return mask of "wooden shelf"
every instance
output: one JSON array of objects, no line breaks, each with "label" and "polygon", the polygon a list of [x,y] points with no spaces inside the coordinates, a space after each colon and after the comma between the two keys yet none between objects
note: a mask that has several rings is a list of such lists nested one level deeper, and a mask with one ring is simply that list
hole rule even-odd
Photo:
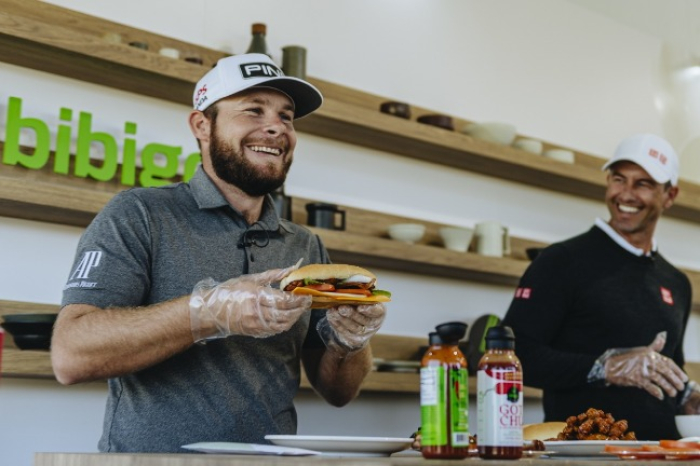
[{"label": "wooden shelf", "polygon": [[[213,63],[225,53],[140,30],[35,0],[0,0],[0,61],[190,106],[194,84]],[[577,151],[575,164],[565,164],[519,150],[474,139],[466,135],[414,122],[417,116],[436,111],[412,105],[414,120],[405,120],[380,113],[378,104],[389,99],[313,78],[308,79],[324,92],[325,103],[319,111],[297,122],[297,128],[301,131],[366,147],[568,194],[601,201],[604,193],[604,177],[600,170],[602,159]],[[124,42],[138,39],[149,43],[154,51],[163,46],[173,47],[204,58],[204,66],[160,56],[156,53],[133,48],[125,44],[111,44],[102,39],[104,32],[118,32],[124,36]],[[700,186],[681,181],[681,194],[668,215],[700,223]],[[457,128],[461,127],[467,120],[454,118]],[[545,141],[545,148],[555,146]]]}]

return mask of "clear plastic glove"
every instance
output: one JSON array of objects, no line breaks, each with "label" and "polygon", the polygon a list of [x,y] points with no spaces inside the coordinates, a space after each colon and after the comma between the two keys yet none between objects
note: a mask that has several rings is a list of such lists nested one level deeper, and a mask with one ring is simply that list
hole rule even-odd
[{"label": "clear plastic glove", "polygon": [[679,410],[680,414],[700,414],[700,387],[696,382],[691,380],[686,385],[686,387],[680,402],[680,408]]},{"label": "clear plastic glove", "polygon": [[300,262],[294,266],[283,269],[275,269],[257,274],[244,275],[219,284],[211,278],[200,281],[195,287],[190,298],[190,318],[193,337],[195,342],[212,339],[223,338],[233,335],[242,335],[262,338],[271,336],[290,329],[304,313],[310,310],[312,300],[310,296],[296,295],[270,287],[271,283],[280,281],[299,266]]},{"label": "clear plastic glove", "polygon": [[384,320],[387,308],[381,303],[352,306],[348,305],[341,305],[327,310],[325,317],[320,320],[317,325],[317,331],[326,346],[346,352],[355,352],[365,347],[373,335],[378,331]]},{"label": "clear plastic glove", "polygon": [[641,347],[611,349],[605,352],[596,362],[593,369],[589,375],[589,382],[592,374],[597,371],[608,384],[642,388],[658,399],[663,400],[665,393],[670,396],[675,397],[679,391],[683,391],[688,378],[686,374],[669,358],[660,354],[666,342],[666,332],[660,332],[649,346]]}]

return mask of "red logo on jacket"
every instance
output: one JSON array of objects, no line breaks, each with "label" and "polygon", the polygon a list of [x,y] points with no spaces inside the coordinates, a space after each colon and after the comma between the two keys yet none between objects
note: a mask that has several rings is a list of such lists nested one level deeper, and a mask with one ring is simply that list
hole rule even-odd
[{"label": "red logo on jacket", "polygon": [[515,292],[515,298],[525,299],[529,299],[531,297],[532,289],[530,288],[522,287],[518,287]]},{"label": "red logo on jacket", "polygon": [[661,296],[663,301],[668,304],[673,306],[674,302],[673,297],[671,291],[668,289],[664,287],[660,287]]}]

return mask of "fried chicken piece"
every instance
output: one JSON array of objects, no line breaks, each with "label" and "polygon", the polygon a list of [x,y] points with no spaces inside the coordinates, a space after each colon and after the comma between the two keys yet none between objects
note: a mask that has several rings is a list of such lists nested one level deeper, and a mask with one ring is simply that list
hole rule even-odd
[{"label": "fried chicken piece", "polygon": [[608,434],[610,429],[611,425],[605,418],[599,417],[594,419],[594,424],[595,428],[599,433],[604,434]]},{"label": "fried chicken piece", "polygon": [[588,436],[589,435],[593,432],[594,424],[594,419],[589,418],[582,422],[578,428],[578,436],[579,438]]},{"label": "fried chicken piece", "polygon": [[628,429],[628,422],[625,420],[621,420],[614,423],[611,427],[609,432],[609,436],[618,439],[624,436],[625,433]]}]

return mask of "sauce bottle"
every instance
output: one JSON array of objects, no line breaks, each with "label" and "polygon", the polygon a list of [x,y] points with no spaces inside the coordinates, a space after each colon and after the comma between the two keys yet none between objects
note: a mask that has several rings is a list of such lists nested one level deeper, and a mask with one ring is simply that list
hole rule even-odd
[{"label": "sauce bottle", "polygon": [[450,322],[436,326],[436,332],[431,332],[429,338],[430,345],[421,362],[421,449],[423,457],[443,459],[462,459],[467,457],[469,448],[468,415],[468,384],[467,361],[458,346],[458,341],[466,334],[467,324],[460,322]]},{"label": "sauce bottle", "polygon": [[522,379],[522,366],[514,352],[515,337],[511,328],[507,326],[497,326],[489,329],[485,337],[486,351],[479,363],[477,374],[477,438],[479,457],[486,459],[517,459],[521,457],[523,448],[522,421],[523,412]]}]

